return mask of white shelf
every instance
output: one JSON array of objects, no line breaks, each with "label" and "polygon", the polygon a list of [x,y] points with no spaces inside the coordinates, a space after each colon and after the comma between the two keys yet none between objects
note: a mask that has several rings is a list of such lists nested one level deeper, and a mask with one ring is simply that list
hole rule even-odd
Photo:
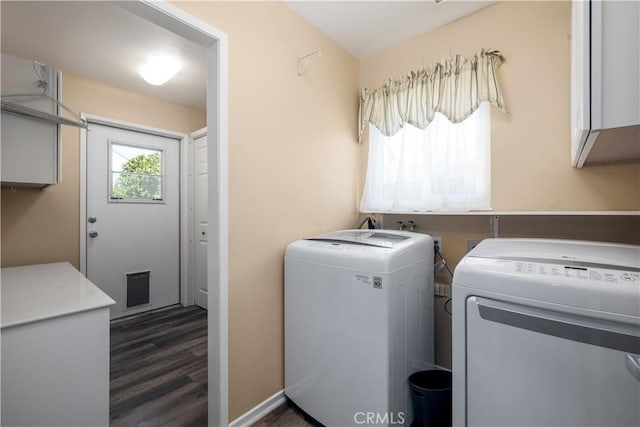
[{"label": "white shelf", "polygon": [[364,215],[371,214],[394,215],[425,215],[448,216],[640,216],[640,211],[481,211],[459,212],[391,212],[377,211],[379,212],[361,213]]}]

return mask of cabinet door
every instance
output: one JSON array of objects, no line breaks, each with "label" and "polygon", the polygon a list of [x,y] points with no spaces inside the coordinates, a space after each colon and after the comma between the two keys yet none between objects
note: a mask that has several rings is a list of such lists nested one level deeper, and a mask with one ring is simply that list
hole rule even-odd
[{"label": "cabinet door", "polygon": [[590,57],[589,39],[590,23],[589,2],[574,1],[572,9],[571,88],[571,119],[572,123],[571,146],[572,164],[576,165],[579,156],[591,129],[590,117],[591,113],[590,92]]},{"label": "cabinet door", "polygon": [[[640,1],[605,1],[592,3],[592,26],[596,28],[601,25],[601,33],[600,52],[593,52],[594,59],[598,59],[601,68],[602,78],[600,90],[601,102],[601,109],[599,123],[594,124],[593,129],[606,129],[632,126],[640,124]],[[593,43],[596,35],[592,34],[592,50],[598,47],[598,43]]]},{"label": "cabinet door", "polygon": [[574,0],[572,12],[571,102],[571,145],[572,165],[579,167],[585,165],[617,162],[640,161],[640,65],[640,1],[588,1]]},{"label": "cabinet door", "polygon": [[2,329],[1,334],[2,343],[0,367],[2,371],[0,423],[4,426],[88,426],[103,427],[109,425],[109,307],[65,315]]},{"label": "cabinet door", "polygon": [[[59,175],[59,124],[9,113],[2,113],[1,142],[1,179],[2,183],[36,185],[57,184]],[[39,78],[48,83],[47,94],[57,99],[59,82],[59,75],[50,67],[34,65],[33,61],[26,60],[8,55],[2,53],[2,90],[3,100],[57,115],[58,107],[54,102],[43,97],[6,97],[7,95],[30,94],[42,94],[42,88],[37,85]]]},{"label": "cabinet door", "polygon": [[2,122],[1,139],[1,179],[3,183],[14,184],[45,185],[57,183],[58,171],[57,163],[58,157],[58,144],[57,140],[58,128],[56,124],[27,118],[21,116],[3,113],[1,118]]}]

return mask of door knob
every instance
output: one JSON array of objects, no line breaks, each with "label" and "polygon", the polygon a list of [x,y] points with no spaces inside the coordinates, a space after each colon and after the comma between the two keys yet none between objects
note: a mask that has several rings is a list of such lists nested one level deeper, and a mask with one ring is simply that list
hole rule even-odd
[{"label": "door knob", "polygon": [[95,223],[97,220],[97,218],[92,216],[91,217],[87,217],[89,218],[87,219],[89,223]]},{"label": "door knob", "polygon": [[89,231],[88,235],[90,236],[88,237],[94,238],[98,236],[98,232],[96,231]]}]

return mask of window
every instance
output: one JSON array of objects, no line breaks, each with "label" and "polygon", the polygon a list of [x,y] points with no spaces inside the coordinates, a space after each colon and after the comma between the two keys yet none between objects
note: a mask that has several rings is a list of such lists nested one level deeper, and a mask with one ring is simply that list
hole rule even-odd
[{"label": "window", "polygon": [[164,162],[164,153],[161,149],[150,148],[109,141],[109,169],[110,177],[109,181],[110,187],[109,196],[110,202],[163,202]]},{"label": "window", "polygon": [[390,137],[384,137],[375,126],[369,125],[369,155],[366,182],[360,208],[362,212],[464,211],[490,208],[490,105],[485,101],[473,114],[459,124],[453,124],[440,113],[436,113],[433,120],[423,131],[406,123],[399,132]]}]

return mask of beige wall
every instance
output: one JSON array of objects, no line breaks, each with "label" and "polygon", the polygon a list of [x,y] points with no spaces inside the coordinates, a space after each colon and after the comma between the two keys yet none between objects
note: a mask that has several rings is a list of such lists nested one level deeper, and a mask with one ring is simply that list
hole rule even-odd
[{"label": "beige wall", "polygon": [[[319,31],[278,2],[178,2],[179,7],[225,32],[229,38],[229,175],[230,259],[229,301],[229,358],[230,416],[232,420],[283,388],[283,256],[286,244],[303,237],[340,228],[353,227],[357,220],[358,171],[360,146],[355,142],[358,93],[358,62]],[[323,55],[311,63],[302,78],[296,75],[297,58],[319,49]]]},{"label": "beige wall", "polygon": [[[457,53],[469,55],[483,47],[501,49],[507,60],[500,70],[510,115],[492,112],[493,205],[496,210],[618,210],[639,209],[638,165],[572,169],[569,164],[569,4],[553,2],[527,3],[500,3],[440,29],[425,34],[360,63],[313,27],[278,2],[175,2],[178,7],[229,34],[230,277],[229,300],[230,416],[232,420],[283,388],[283,255],[286,244],[301,237],[355,225],[367,146],[355,144],[358,85],[378,87],[386,80]],[[2,234],[3,266],[66,259],[78,262],[78,170],[77,131],[66,130],[64,152],[64,183],[39,191],[2,191]],[[637,219],[522,217],[510,233],[594,238],[626,241],[639,226]],[[453,267],[465,252],[466,240],[489,236],[487,217],[449,217],[413,216],[421,231],[444,237],[444,255]],[[144,108],[120,115],[112,103],[96,102],[84,95],[90,93],[121,102],[125,96],[141,108],[136,95],[95,88],[93,83],[77,77],[77,94],[64,96],[74,109],[127,120],[144,112]],[[448,366],[450,330],[440,300],[437,306],[439,363]],[[320,49],[323,56],[311,63],[304,77],[296,76],[296,58]],[[191,131],[204,122],[201,115],[186,113],[174,119],[186,126],[175,130]],[[154,115],[133,120],[163,128],[173,118]],[[391,226],[396,218],[389,216],[385,220]],[[66,89],[74,82],[67,76]]]},{"label": "beige wall", "polygon": [[498,3],[443,27],[424,34],[362,61],[361,68],[361,86],[379,88],[387,78],[396,78],[421,67],[429,65],[459,53],[468,56],[486,47],[500,50],[506,59],[499,72],[509,116],[492,107],[492,205],[495,210],[569,211],[574,210],[640,210],[640,164],[596,167],[577,169],[570,166],[570,2],[551,1],[525,2],[506,1]]},{"label": "beige wall", "polygon": [[[1,263],[3,267],[62,261],[67,261],[79,268],[79,129],[63,126],[62,137],[62,183],[41,189],[15,188],[2,187],[1,194]],[[112,86],[68,72],[63,73],[63,97],[65,104],[73,110],[185,133],[204,127],[206,122],[204,111],[151,97]],[[18,56],[20,52],[11,52]]]}]

